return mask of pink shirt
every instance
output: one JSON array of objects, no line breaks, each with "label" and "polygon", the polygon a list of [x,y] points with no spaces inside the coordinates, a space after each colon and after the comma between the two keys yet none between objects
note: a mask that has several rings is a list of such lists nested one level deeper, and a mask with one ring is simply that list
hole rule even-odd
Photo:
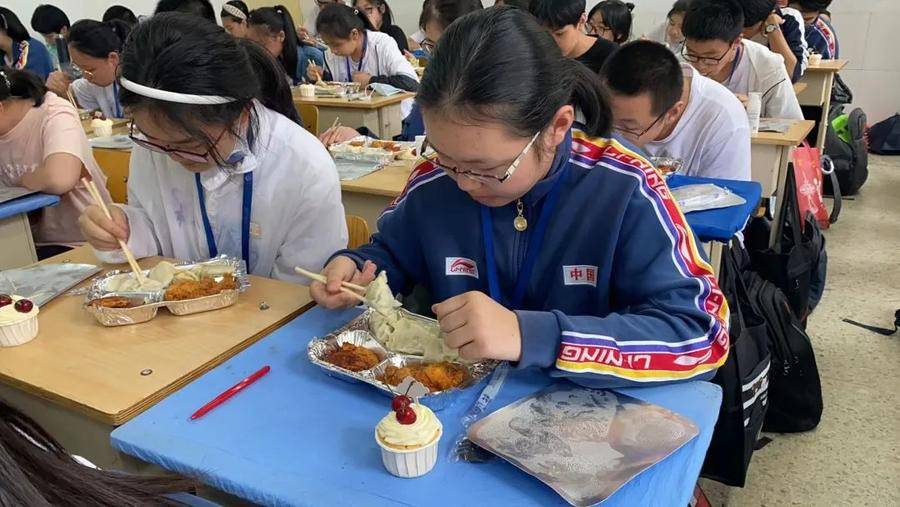
[{"label": "pink shirt", "polygon": [[[0,186],[21,186],[20,182],[23,175],[38,168],[51,154],[68,153],[80,159],[106,201],[111,202],[106,186],[106,178],[94,159],[76,109],[71,104],[49,91],[42,105],[30,109],[23,119],[9,132],[0,136]],[[93,203],[88,190],[79,182],[75,188],[60,196],[61,200],[58,205],[44,208],[37,217],[31,216],[35,244],[55,244],[76,245],[84,243],[84,239],[77,224],[77,220],[83,209]]]}]

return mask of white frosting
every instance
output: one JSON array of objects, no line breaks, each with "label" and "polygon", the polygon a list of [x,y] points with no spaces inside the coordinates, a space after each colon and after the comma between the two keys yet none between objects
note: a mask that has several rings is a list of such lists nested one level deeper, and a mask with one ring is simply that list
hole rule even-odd
[{"label": "white frosting", "polygon": [[423,447],[433,442],[442,426],[434,413],[428,407],[415,403],[411,407],[416,414],[416,420],[413,424],[405,425],[399,422],[394,411],[389,412],[378,424],[376,428],[376,434],[383,443],[393,446],[412,447]]},{"label": "white frosting", "polygon": [[39,309],[37,305],[34,305],[31,311],[27,313],[21,313],[14,308],[15,302],[24,298],[14,295],[10,297],[13,299],[13,303],[2,307],[0,307],[0,325],[10,325],[19,323],[30,318],[34,317],[39,313]]}]

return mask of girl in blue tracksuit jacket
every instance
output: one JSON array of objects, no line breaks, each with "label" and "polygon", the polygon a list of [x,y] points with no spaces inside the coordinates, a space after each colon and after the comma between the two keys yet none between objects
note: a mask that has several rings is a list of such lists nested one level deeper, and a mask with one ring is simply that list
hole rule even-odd
[{"label": "girl in blue tracksuit jacket", "polygon": [[550,374],[597,387],[707,378],[725,361],[728,349],[728,308],[711,268],[699,253],[697,242],[660,175],[644,158],[620,142],[602,137],[610,128],[610,108],[596,77],[577,62],[562,58],[552,39],[528,14],[513,8],[488,9],[458,20],[440,39],[417,96],[435,155],[414,169],[405,191],[384,211],[370,245],[337,253],[324,269],[328,284],[312,283],[311,294],[323,306],[334,309],[356,303],[340,292],[340,281],[369,284],[378,269],[386,270],[393,292],[408,292],[416,283],[425,285],[438,303],[432,306],[447,342],[465,358],[511,360],[520,368],[535,366],[549,369]]}]

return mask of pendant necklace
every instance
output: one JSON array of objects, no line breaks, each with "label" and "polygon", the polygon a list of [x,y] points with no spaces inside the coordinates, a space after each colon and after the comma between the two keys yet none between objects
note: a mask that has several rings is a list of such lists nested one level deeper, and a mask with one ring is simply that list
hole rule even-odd
[{"label": "pendant necklace", "polygon": [[515,229],[519,232],[523,232],[527,229],[528,225],[528,221],[524,216],[524,204],[521,199],[518,199],[516,204],[517,214],[513,221],[513,225]]}]

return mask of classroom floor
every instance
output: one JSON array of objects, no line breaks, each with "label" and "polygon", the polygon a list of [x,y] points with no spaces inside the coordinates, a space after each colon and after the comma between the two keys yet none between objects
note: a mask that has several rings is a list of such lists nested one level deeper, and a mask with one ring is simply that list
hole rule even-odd
[{"label": "classroom floor", "polygon": [[882,327],[889,327],[900,300],[900,158],[869,156],[870,178],[854,201],[845,200],[840,220],[827,232],[828,276],[824,298],[810,320],[808,331],[814,345],[823,388],[825,406],[822,422],[814,432],[794,435],[768,435],[775,440],[754,454],[746,487],[741,490],[702,479],[701,486],[714,506],[829,505],[863,505],[900,506],[900,405],[897,395],[900,390],[900,334],[886,337],[843,323],[842,317]]}]

